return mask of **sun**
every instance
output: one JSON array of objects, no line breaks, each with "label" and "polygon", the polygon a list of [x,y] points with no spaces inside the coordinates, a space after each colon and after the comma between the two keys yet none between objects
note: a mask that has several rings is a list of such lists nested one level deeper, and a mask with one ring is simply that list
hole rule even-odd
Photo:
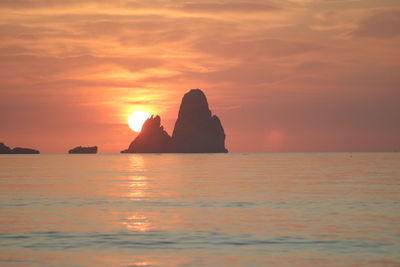
[{"label": "sun", "polygon": [[130,115],[128,120],[128,124],[131,129],[136,132],[140,132],[145,121],[151,116],[150,113],[149,113],[145,111],[135,111]]}]

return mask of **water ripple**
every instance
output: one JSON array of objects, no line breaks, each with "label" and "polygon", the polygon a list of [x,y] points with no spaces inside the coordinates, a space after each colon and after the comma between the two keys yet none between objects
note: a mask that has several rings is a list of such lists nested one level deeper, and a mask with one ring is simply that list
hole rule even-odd
[{"label": "water ripple", "polygon": [[259,238],[253,235],[241,235],[218,232],[213,231],[209,232],[180,232],[171,234],[170,232],[162,231],[136,232],[125,231],[113,233],[100,233],[96,232],[88,233],[73,233],[49,231],[51,232],[33,232],[21,234],[0,234],[0,247],[12,247],[16,246],[20,247],[36,249],[64,249],[88,247],[105,248],[112,248],[163,249],[200,249],[204,248],[211,249],[217,249],[222,246],[237,246],[250,247],[255,246],[259,249],[263,248],[292,250],[305,249],[313,247],[322,250],[330,248],[344,251],[349,248],[356,249],[371,249],[379,254],[379,249],[388,248],[395,244],[380,242],[374,242],[366,240],[311,240],[301,236],[266,238],[265,239]]}]

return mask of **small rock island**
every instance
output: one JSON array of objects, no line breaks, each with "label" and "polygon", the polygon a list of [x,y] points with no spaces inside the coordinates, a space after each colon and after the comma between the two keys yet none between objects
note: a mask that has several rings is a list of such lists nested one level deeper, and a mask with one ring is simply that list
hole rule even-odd
[{"label": "small rock island", "polygon": [[4,144],[5,143],[0,143],[0,154],[40,154],[40,151],[34,149],[28,148],[26,148],[16,147],[12,149]]},{"label": "small rock island", "polygon": [[72,154],[96,154],[98,149],[98,147],[97,146],[87,147],[78,146],[68,151],[70,152],[67,153]]},{"label": "small rock island", "polygon": [[225,147],[225,134],[221,122],[217,116],[211,113],[206,96],[200,89],[193,89],[186,93],[183,97],[180,107],[177,120],[173,132],[172,137],[166,132],[161,124],[161,118],[158,116],[153,116],[144,123],[141,132],[129,146],[128,149],[121,151],[121,153],[227,153],[228,151]]}]

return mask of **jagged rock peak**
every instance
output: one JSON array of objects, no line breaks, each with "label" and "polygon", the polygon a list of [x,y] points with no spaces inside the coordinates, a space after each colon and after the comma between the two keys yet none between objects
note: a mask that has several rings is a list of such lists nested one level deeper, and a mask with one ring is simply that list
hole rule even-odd
[{"label": "jagged rock peak", "polygon": [[128,149],[121,151],[121,153],[167,153],[171,151],[171,138],[161,125],[161,118],[157,115],[156,117],[152,116],[145,121],[139,134],[130,145]]},{"label": "jagged rock peak", "polygon": [[151,115],[151,117],[145,121],[145,122],[142,127],[141,133],[148,132],[150,132],[160,130],[162,131],[163,130],[163,126],[161,126],[161,119],[158,115],[154,117],[154,115]]}]

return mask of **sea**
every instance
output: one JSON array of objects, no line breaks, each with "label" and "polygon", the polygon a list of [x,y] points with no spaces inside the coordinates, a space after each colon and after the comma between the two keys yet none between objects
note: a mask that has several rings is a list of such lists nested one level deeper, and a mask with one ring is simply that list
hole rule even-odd
[{"label": "sea", "polygon": [[400,266],[400,153],[230,153],[226,154],[174,154],[8,155],[0,155],[0,266]]}]

